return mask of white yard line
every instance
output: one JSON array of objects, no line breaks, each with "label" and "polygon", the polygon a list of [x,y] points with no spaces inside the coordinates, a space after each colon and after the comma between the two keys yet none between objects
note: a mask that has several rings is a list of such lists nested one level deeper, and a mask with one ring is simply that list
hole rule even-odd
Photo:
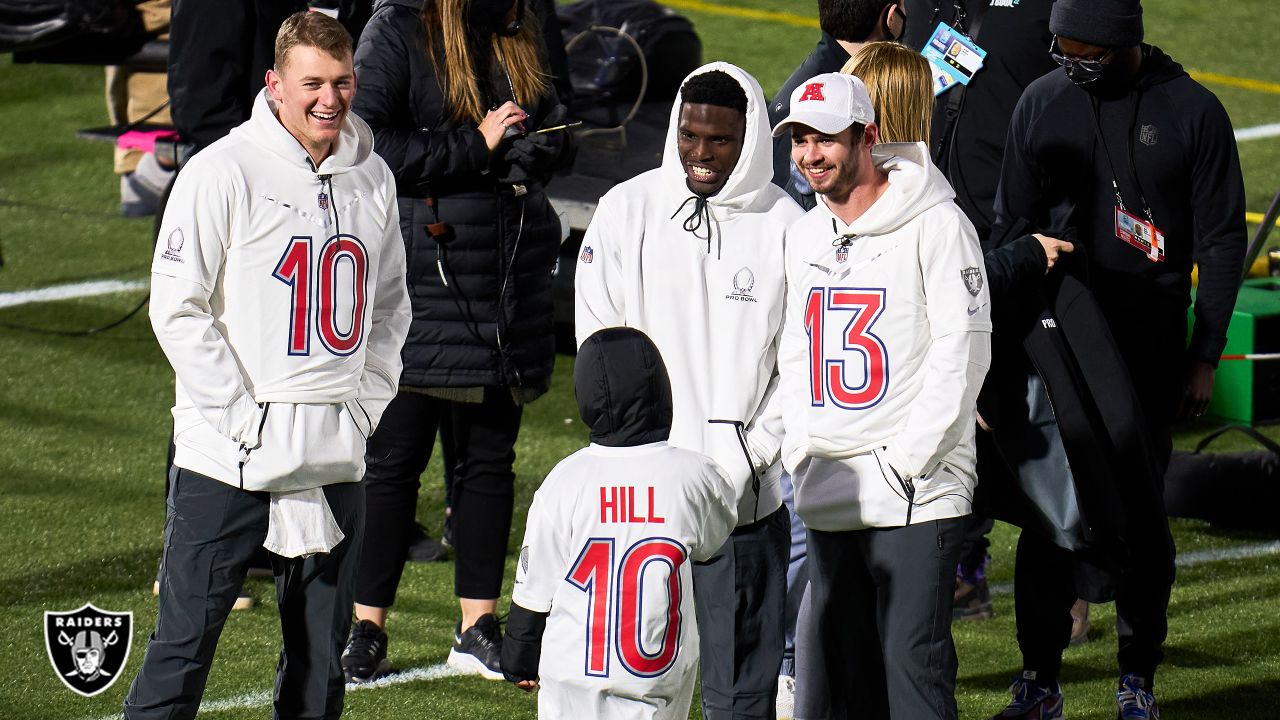
[{"label": "white yard line", "polygon": [[[1179,555],[1176,562],[1178,567],[1186,568],[1224,560],[1234,560],[1280,554],[1280,541],[1213,550],[1194,551]],[[427,667],[415,668],[391,674],[371,683],[347,684],[347,692],[359,691],[394,686],[414,682],[427,682],[462,674],[457,670],[443,663]],[[218,700],[204,701],[199,709],[201,714],[224,711],[266,708],[271,705],[272,695],[270,691],[253,692]],[[991,586],[991,592],[998,594],[1004,594],[1013,592],[1013,583],[1000,583]],[[123,716],[118,713],[84,720],[117,720]]]},{"label": "white yard line", "polygon": [[[373,682],[347,685],[347,693],[423,681],[432,681],[461,674],[459,670],[442,663],[433,666],[410,669],[385,676]],[[247,693],[219,700],[202,702],[198,713],[202,716],[209,713],[270,707],[272,702],[272,691],[262,691],[261,692]],[[123,717],[122,712],[84,720],[118,720]]]},{"label": "white yard line", "polygon": [[[1203,550],[1177,554],[1175,565],[1180,568],[1188,568],[1219,561],[1245,559],[1280,554],[1280,540],[1264,543],[1212,550]],[[1013,582],[1005,582],[991,585],[990,589],[993,594],[1008,594],[1013,592]]]},{"label": "white yard line", "polygon": [[8,292],[0,293],[0,309],[27,304],[81,298],[147,289],[150,285],[148,280],[103,280],[55,286],[32,290]]},{"label": "white yard line", "polygon": [[1261,139],[1280,136],[1280,123],[1273,123],[1265,125],[1242,129],[1235,132],[1235,139],[1239,142],[1248,140]]}]

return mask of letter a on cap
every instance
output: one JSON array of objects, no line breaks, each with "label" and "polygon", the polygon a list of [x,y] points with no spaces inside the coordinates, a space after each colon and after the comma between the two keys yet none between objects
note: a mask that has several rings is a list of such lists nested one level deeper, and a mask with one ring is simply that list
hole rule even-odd
[{"label": "letter a on cap", "polygon": [[803,102],[809,100],[825,101],[822,91],[823,83],[809,83],[805,88],[804,92],[797,102]]}]

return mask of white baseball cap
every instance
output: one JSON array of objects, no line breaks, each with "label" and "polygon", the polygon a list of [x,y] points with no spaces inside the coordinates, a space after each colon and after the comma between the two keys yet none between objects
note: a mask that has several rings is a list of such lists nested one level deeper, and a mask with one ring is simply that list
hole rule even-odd
[{"label": "white baseball cap", "polygon": [[813,128],[824,134],[835,135],[856,123],[865,125],[874,122],[875,114],[868,92],[863,82],[853,75],[838,73],[825,73],[811,78],[797,86],[790,95],[790,114],[773,129],[773,136],[778,137],[787,131],[786,126],[790,124],[802,124]]}]

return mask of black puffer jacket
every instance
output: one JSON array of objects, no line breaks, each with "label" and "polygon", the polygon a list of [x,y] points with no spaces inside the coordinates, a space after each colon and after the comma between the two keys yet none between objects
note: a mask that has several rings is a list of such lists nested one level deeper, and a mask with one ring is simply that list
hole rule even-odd
[{"label": "black puffer jacket", "polygon": [[[400,385],[419,388],[516,387],[526,399],[547,388],[554,361],[552,271],[558,254],[561,226],[541,187],[552,172],[571,158],[567,142],[534,173],[523,193],[497,179],[506,176],[509,165],[502,160],[504,145],[491,156],[474,122],[459,123],[448,116],[440,83],[426,54],[420,16],[423,0],[384,0],[377,4],[354,55],[359,88],[352,109],[373,128],[376,152],[387,162],[396,178],[413,320],[402,356],[405,363]],[[512,98],[501,67],[479,70],[492,108]],[[552,89],[534,107],[523,107],[531,116],[524,126],[531,131],[541,126],[559,103]],[[427,227],[440,222],[448,228],[434,237]]]}]

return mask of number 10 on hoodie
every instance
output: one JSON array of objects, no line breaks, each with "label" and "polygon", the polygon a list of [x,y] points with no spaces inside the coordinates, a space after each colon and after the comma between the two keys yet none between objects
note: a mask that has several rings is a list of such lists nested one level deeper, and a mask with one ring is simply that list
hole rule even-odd
[{"label": "number 10 on hoodie", "polygon": [[[324,241],[313,269],[312,262],[313,237],[308,236],[292,236],[272,276],[290,286],[290,325],[288,337],[288,355],[310,355],[311,322],[314,314],[317,333],[324,347],[332,354],[342,356],[350,355],[360,347],[363,337],[368,261],[366,250],[358,238],[346,234],[333,236]],[[345,331],[340,326],[339,310],[343,307],[341,294],[350,292],[349,316],[340,319],[349,322]],[[342,282],[345,275],[349,282]]]}]

